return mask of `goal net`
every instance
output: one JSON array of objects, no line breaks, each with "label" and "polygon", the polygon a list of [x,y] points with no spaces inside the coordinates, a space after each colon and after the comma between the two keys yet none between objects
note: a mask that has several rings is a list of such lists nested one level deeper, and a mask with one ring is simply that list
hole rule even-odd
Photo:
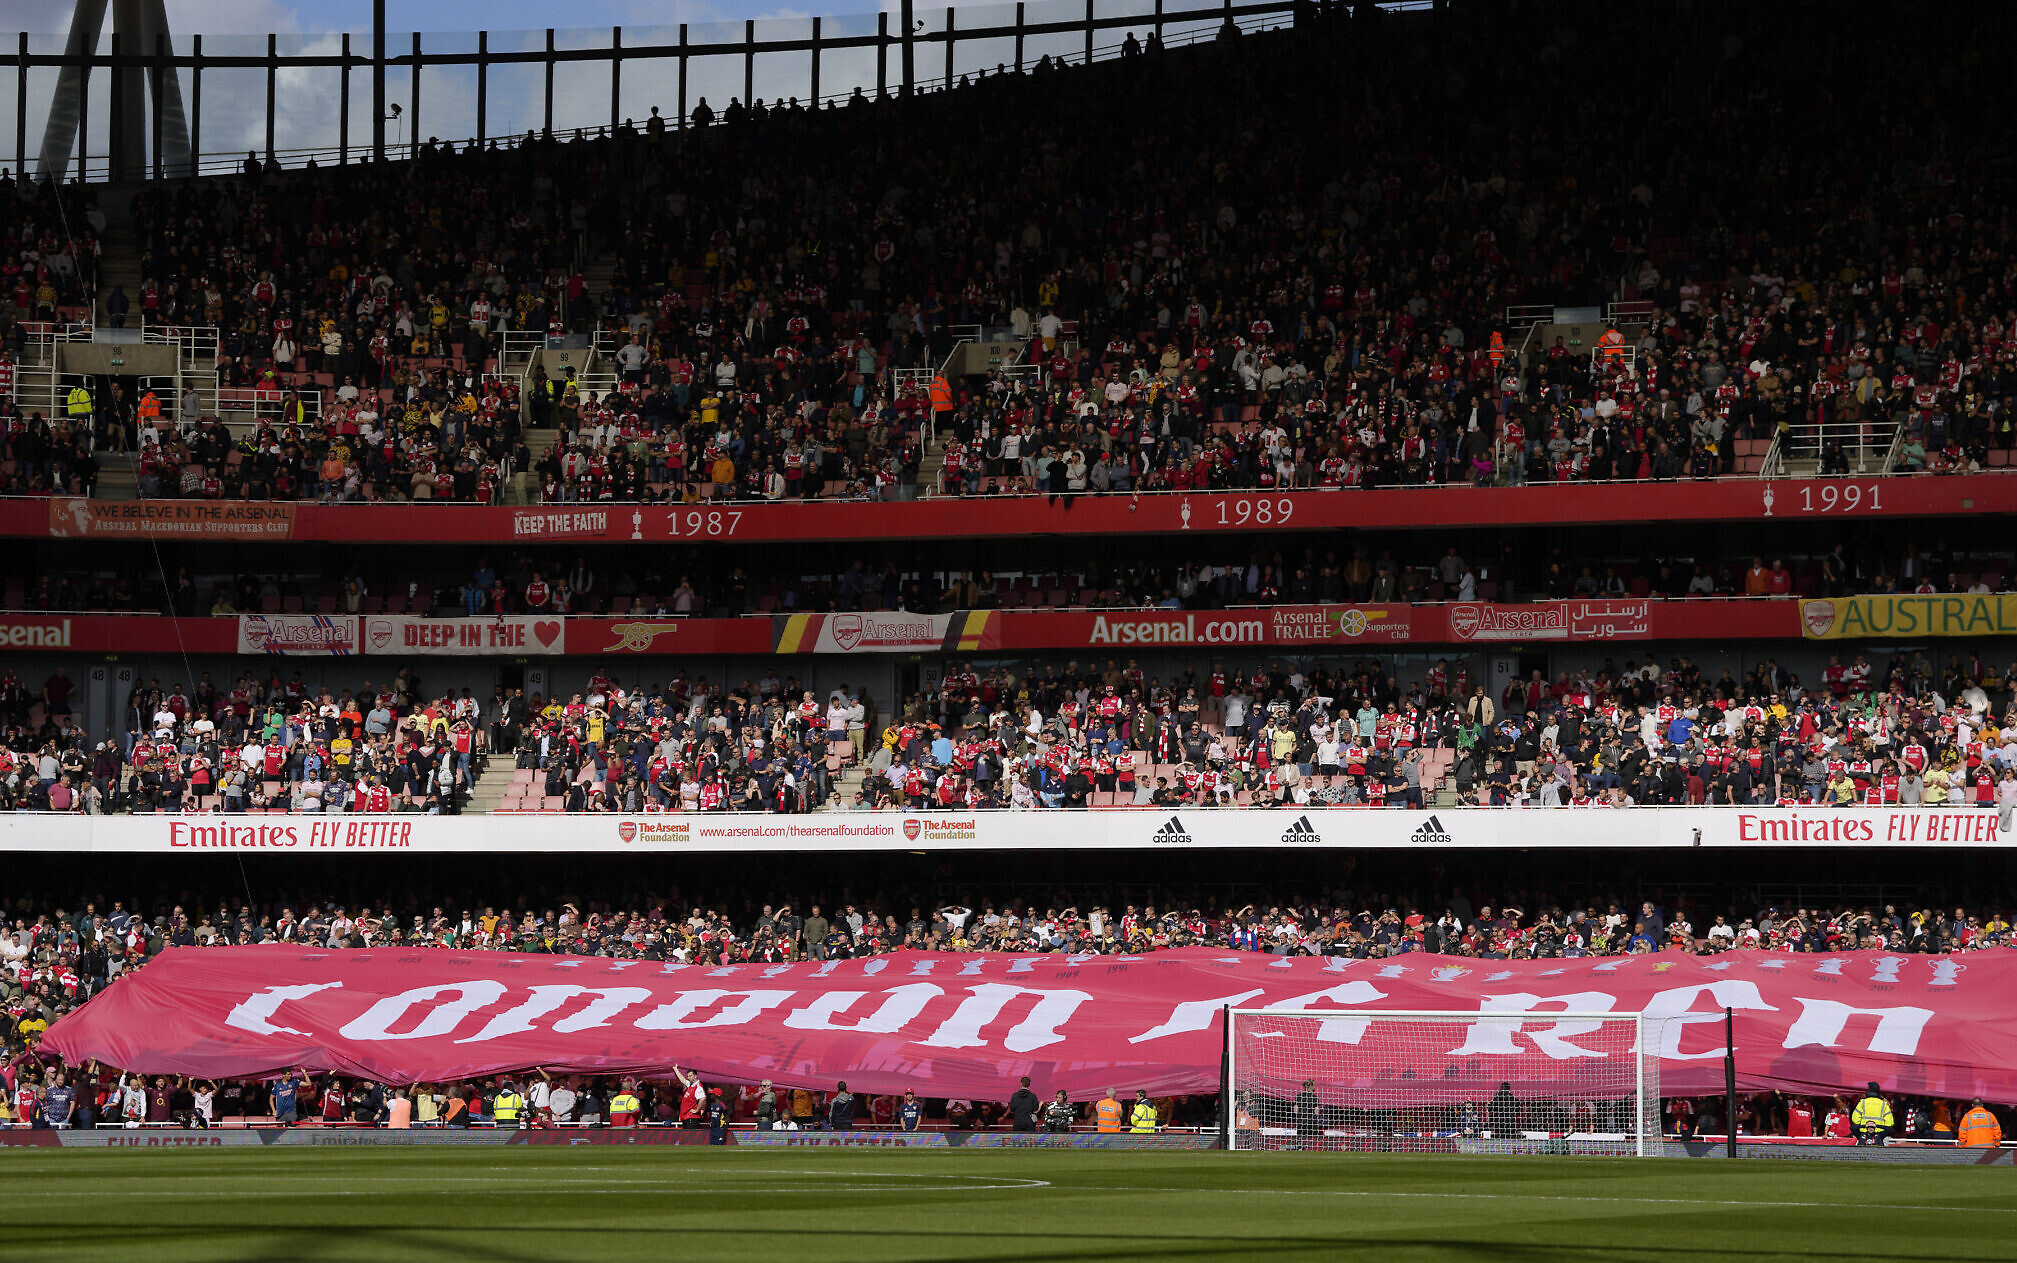
[{"label": "goal net", "polygon": [[1660,1150],[1659,1044],[1654,1021],[1638,1013],[1482,1013],[1230,1009],[1226,1015],[1227,1146],[1238,1149],[1300,1149],[1416,1153],[1541,1153],[1648,1156]]}]

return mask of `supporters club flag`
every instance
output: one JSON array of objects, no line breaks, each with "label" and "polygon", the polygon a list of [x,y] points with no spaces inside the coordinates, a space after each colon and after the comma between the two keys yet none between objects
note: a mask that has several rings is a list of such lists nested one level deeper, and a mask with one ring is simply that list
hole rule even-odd
[{"label": "supporters club flag", "polygon": [[1999,951],[1949,957],[1864,952],[1827,955],[1754,952],[1510,961],[1409,954],[1382,960],[1272,956],[1194,947],[1139,957],[901,953],[842,961],[720,967],[582,957],[410,949],[329,951],[273,947],[172,948],[53,1026],[43,1045],[69,1063],[215,1078],[260,1076],[297,1066],[397,1083],[449,1081],[526,1069],[659,1076],[685,1065],[713,1080],[825,1088],[844,1078],[855,1091],[998,1099],[1020,1075],[1080,1098],[1112,1088],[1165,1094],[1219,1090],[1224,1007],[1533,1012],[1515,1036],[1480,1054],[1453,1033],[1447,1047],[1382,1043],[1379,1023],[1323,1022],[1311,1048],[1342,1079],[1416,1078],[1426,1091],[1465,1095],[1472,1085],[1556,1079],[1563,1061],[1587,1056],[1575,1023],[1551,1021],[1547,1012],[1642,1011],[1658,1016],[1662,1092],[1674,1096],[1721,1092],[1724,1007],[1735,1011],[1740,1087],[1827,1094],[1877,1080],[1891,1091],[2017,1100],[2017,956]]}]

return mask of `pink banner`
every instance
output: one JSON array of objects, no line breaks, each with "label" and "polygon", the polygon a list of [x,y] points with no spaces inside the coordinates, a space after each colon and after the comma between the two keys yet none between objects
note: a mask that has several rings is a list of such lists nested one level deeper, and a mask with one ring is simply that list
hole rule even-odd
[{"label": "pink banner", "polygon": [[1739,951],[1709,958],[1671,954],[1565,960],[1496,961],[1417,954],[1382,960],[1287,958],[1196,948],[1130,958],[903,953],[827,963],[711,967],[609,959],[418,949],[329,951],[260,947],[172,949],[50,1029],[44,1044],[68,1062],[225,1079],[301,1067],[399,1083],[452,1080],[531,1068],[656,1076],[685,1065],[713,1080],[827,1088],[842,1078],[856,1091],[999,1098],[1027,1073],[1043,1092],[1146,1088],[1155,1094],[1216,1092],[1220,1081],[1223,1007],[1536,1012],[1511,1039],[1466,1041],[1455,1027],[1447,1049],[1354,1037],[1355,1022],[1313,1039],[1310,1053],[1353,1077],[1448,1074],[1446,1059],[1481,1081],[1544,1079],[1543,1062],[1588,1057],[1579,1025],[1549,1021],[1547,1012],[1644,1011],[1659,1015],[1665,1095],[1720,1092],[1723,1009],[1735,1010],[1740,1084],[1747,1088],[1829,1093],[1876,1080],[1895,1091],[2017,1101],[2017,958],[2002,952],[1943,958],[1867,952],[1812,956]]}]

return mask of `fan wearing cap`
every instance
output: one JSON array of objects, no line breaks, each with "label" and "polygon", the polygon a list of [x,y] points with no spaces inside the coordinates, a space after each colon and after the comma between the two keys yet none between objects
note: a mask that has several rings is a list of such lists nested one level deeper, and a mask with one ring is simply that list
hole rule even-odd
[{"label": "fan wearing cap", "polygon": [[728,1141],[728,1130],[729,1110],[720,1086],[708,1088],[704,1110],[710,1145],[726,1145]]}]

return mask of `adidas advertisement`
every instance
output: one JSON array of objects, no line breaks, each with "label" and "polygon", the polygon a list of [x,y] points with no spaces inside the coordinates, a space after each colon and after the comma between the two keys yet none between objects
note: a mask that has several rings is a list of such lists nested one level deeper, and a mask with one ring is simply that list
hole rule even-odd
[{"label": "adidas advertisement", "polygon": [[1190,845],[1194,840],[1184,828],[1179,817],[1173,815],[1154,832],[1152,843],[1159,845]]},{"label": "adidas advertisement", "polygon": [[1281,842],[1286,845],[1306,845],[1319,844],[1322,840],[1320,832],[1307,814],[1301,814],[1281,834]]},{"label": "adidas advertisement", "polygon": [[1428,819],[1412,832],[1410,839],[1415,845],[1450,845],[1453,841],[1451,834],[1446,830],[1437,816],[1432,813]]}]

